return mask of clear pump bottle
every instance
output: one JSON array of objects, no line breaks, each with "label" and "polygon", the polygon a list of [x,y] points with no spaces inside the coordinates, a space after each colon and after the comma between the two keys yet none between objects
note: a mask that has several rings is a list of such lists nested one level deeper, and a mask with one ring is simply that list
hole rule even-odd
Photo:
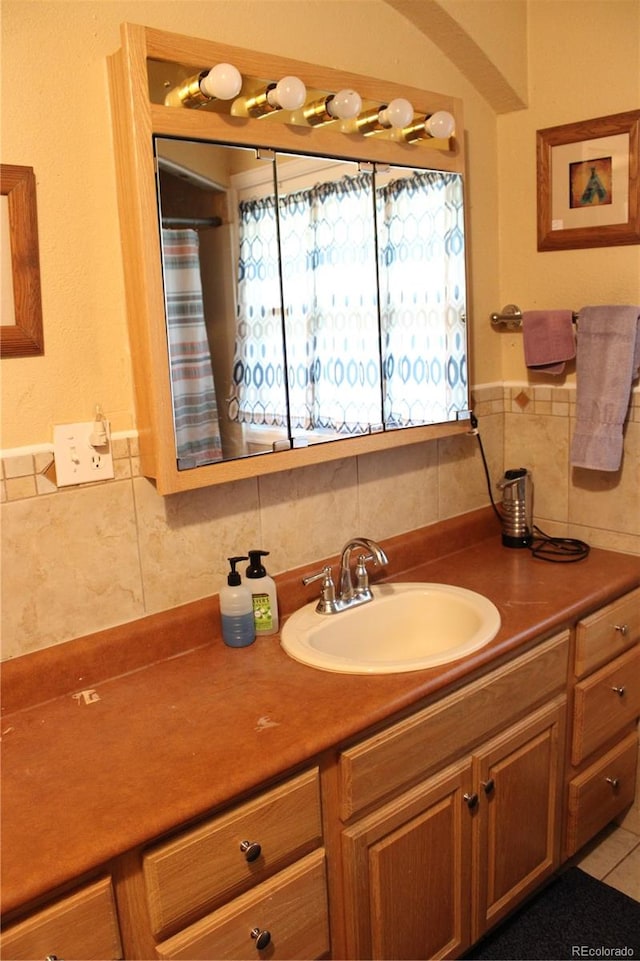
[{"label": "clear pump bottle", "polygon": [[220,609],[223,639],[227,646],[238,648],[248,646],[254,642],[256,634],[253,601],[251,591],[241,583],[241,576],[236,570],[236,564],[249,558],[243,556],[228,558],[231,568],[227,578],[227,586],[220,591]]}]

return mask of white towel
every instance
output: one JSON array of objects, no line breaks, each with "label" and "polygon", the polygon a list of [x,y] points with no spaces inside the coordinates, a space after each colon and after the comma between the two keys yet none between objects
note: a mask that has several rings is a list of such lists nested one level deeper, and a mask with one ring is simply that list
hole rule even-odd
[{"label": "white towel", "polygon": [[623,425],[627,413],[632,383],[637,376],[640,363],[640,306],[614,306],[585,307],[579,312],[578,323],[576,373],[577,388],[576,425],[571,452],[571,462],[573,466],[597,470],[616,471],[620,467],[623,449]]}]

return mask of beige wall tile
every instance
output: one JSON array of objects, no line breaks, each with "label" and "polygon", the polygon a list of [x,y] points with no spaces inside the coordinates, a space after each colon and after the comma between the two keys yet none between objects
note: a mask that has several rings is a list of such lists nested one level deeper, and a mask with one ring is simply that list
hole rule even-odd
[{"label": "beige wall tile", "polygon": [[[270,550],[268,571],[271,575],[338,553],[348,537],[362,533],[356,458],[346,459],[262,477],[259,482],[261,530],[256,530],[253,543],[246,546]],[[377,536],[364,530],[364,536]]]},{"label": "beige wall tile", "polygon": [[[478,508],[489,503],[488,489],[477,436],[466,434],[438,441],[439,457],[438,483],[439,519],[443,519]],[[498,495],[495,486],[504,472],[503,447],[503,433],[504,415],[491,415],[482,418],[478,424],[488,464],[494,499]]]},{"label": "beige wall tile", "polygon": [[534,488],[534,520],[547,518],[564,521],[567,517],[569,473],[569,437],[568,422],[565,418],[524,413],[519,415],[505,414],[505,468],[527,467],[532,473]]},{"label": "beige wall tile", "polygon": [[2,616],[3,658],[15,656],[139,617],[144,613],[139,568],[132,494],[130,483],[111,483],[66,491],[50,496],[2,504]]},{"label": "beige wall tile", "polygon": [[402,447],[392,450],[374,453],[358,458],[358,490],[360,527],[363,535],[380,539],[436,522],[438,517],[438,441],[432,441],[424,444]]},{"label": "beige wall tile", "polygon": [[30,474],[25,476],[9,477],[5,480],[6,496],[8,501],[14,501],[34,497],[37,493],[35,475]]},{"label": "beige wall tile", "polygon": [[640,424],[628,423],[626,427],[623,462],[619,471],[594,471],[581,468],[573,468],[571,476],[571,488],[569,510],[569,520],[573,523],[598,528],[609,533],[640,536]]},{"label": "beige wall tile", "polygon": [[151,482],[143,477],[132,480],[138,526],[141,572],[147,613],[168,609],[183,603],[219,592],[226,582],[227,556],[245,554],[248,549],[262,546],[256,480],[249,480],[162,497]]},{"label": "beige wall tile", "polygon": [[34,473],[34,464],[33,455],[28,454],[9,456],[3,458],[4,474],[5,478],[16,478],[26,476]]}]

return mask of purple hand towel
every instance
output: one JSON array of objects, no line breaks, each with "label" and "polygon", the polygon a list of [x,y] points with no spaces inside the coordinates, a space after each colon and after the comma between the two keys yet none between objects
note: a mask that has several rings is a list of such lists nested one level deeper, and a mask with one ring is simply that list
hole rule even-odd
[{"label": "purple hand towel", "polygon": [[576,349],[572,310],[543,310],[525,311],[522,316],[525,363],[528,368],[539,372],[557,375],[564,372],[566,361],[576,356]]},{"label": "purple hand towel", "polygon": [[579,313],[576,376],[576,426],[571,449],[571,462],[573,466],[604,471],[616,471],[620,467],[623,449],[623,426],[629,404],[632,382],[637,377],[640,364],[640,306],[595,306],[583,308]]}]

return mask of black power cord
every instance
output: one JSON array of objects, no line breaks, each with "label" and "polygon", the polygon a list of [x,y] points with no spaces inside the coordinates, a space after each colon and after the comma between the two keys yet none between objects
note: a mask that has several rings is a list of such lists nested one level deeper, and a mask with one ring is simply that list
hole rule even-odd
[{"label": "black power cord", "polygon": [[[572,538],[554,537],[544,532],[538,526],[533,525],[533,539],[529,549],[533,557],[542,560],[559,563],[571,563],[587,558],[591,547],[584,541]],[[470,433],[477,437],[491,504],[494,512],[501,524],[504,518],[494,500],[489,470],[482,441],[478,427],[478,420],[475,414],[471,411],[470,420],[472,429]]]}]

